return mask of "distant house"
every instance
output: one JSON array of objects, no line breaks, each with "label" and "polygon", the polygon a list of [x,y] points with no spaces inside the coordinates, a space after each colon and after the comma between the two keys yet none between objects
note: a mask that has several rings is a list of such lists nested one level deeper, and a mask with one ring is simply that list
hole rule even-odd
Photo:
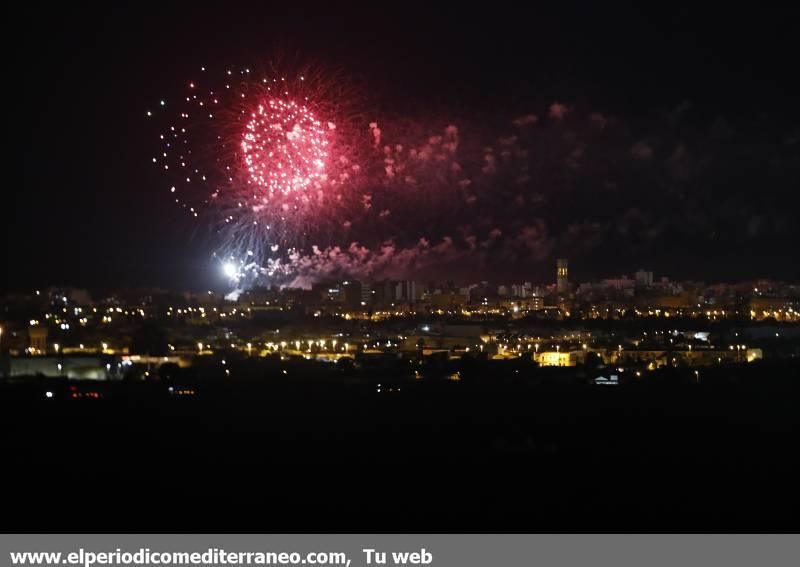
[{"label": "distant house", "polygon": [[583,362],[585,358],[586,352],[582,350],[573,350],[571,351],[545,351],[536,354],[534,358],[541,366],[554,366],[571,367]]}]

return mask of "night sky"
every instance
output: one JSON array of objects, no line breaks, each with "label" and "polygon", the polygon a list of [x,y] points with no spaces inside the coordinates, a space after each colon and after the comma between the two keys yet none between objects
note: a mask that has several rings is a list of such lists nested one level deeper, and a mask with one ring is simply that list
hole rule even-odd
[{"label": "night sky", "polygon": [[[547,196],[547,204],[532,212],[529,226],[544,227],[526,259],[515,255],[502,270],[476,257],[474,273],[463,269],[463,278],[499,277],[551,281],[555,256],[568,255],[576,278],[612,276],[645,267],[661,275],[710,281],[798,277],[800,130],[793,17],[778,10],[698,11],[688,7],[646,11],[632,4],[610,10],[600,4],[526,10],[493,2],[480,9],[454,3],[434,9],[421,4],[371,3],[368,8],[263,2],[208,5],[97,7],[32,7],[6,20],[22,31],[12,57],[19,69],[7,76],[11,98],[6,107],[16,133],[8,138],[21,163],[22,181],[7,183],[7,250],[4,286],[11,290],[59,284],[87,287],[150,286],[199,289],[224,283],[209,257],[214,244],[207,231],[175,207],[148,161],[153,148],[143,111],[202,65],[257,64],[284,52],[339,67],[367,91],[375,114],[408,115],[433,122],[483,124],[536,112],[544,129],[533,150],[547,155],[558,181],[537,191]],[[554,102],[570,110],[565,120],[553,119]],[[452,273],[444,267],[438,276],[448,280]],[[460,256],[459,267],[471,264],[469,257]]]}]

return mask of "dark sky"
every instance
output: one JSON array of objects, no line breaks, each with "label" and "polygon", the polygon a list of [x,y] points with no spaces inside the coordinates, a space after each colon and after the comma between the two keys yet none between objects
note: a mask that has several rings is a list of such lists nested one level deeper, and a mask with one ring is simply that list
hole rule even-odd
[{"label": "dark sky", "polygon": [[[21,182],[8,182],[5,288],[18,289],[62,283],[88,287],[152,285],[201,288],[222,283],[210,267],[208,238],[176,208],[157,186],[147,160],[152,149],[142,110],[202,64],[219,65],[265,61],[282,51],[337,65],[377,93],[385,105],[411,112],[473,114],[529,106],[541,114],[556,100],[587,116],[597,111],[624,124],[626,157],[638,141],[657,152],[686,144],[699,174],[682,182],[681,190],[700,193],[673,210],[671,224],[660,229],[647,248],[621,249],[619,235],[584,250],[575,271],[586,278],[633,271],[643,263],[660,274],[709,280],[798,276],[797,228],[800,140],[793,18],[776,4],[702,10],[670,3],[659,9],[592,3],[522,8],[500,2],[468,7],[466,2],[430,8],[423,3],[370,3],[368,8],[344,3],[238,3],[195,6],[200,3],[81,7],[29,6],[6,21],[22,32],[11,57],[19,68],[9,75],[7,110],[16,133],[8,138],[22,172]],[[592,222],[562,212],[549,229],[554,241],[551,253],[568,253]],[[649,171],[637,210],[645,209],[643,224],[653,222],[645,203],[658,199],[661,173]],[[519,279],[550,279],[551,259],[545,257],[519,275]],[[693,232],[681,233],[681,215],[691,216],[702,201],[705,208]],[[663,131],[673,114],[688,108],[680,123],[686,135]],[[742,170],[740,156],[751,156],[747,170]],[[570,238],[563,227],[576,226]]]}]

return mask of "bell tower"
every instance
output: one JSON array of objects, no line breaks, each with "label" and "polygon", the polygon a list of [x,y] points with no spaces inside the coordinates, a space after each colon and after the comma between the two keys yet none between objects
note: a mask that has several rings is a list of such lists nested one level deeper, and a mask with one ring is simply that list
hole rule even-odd
[{"label": "bell tower", "polygon": [[569,292],[568,271],[568,263],[567,259],[557,259],[557,293],[562,294]]}]

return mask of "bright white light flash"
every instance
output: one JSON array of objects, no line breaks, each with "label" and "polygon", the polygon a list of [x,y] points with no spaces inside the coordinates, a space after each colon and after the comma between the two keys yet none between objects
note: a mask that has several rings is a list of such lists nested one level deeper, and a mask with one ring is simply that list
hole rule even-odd
[{"label": "bright white light flash", "polygon": [[238,275],[238,271],[235,265],[231,262],[228,262],[223,265],[223,270],[226,276],[231,279],[235,279]]}]

